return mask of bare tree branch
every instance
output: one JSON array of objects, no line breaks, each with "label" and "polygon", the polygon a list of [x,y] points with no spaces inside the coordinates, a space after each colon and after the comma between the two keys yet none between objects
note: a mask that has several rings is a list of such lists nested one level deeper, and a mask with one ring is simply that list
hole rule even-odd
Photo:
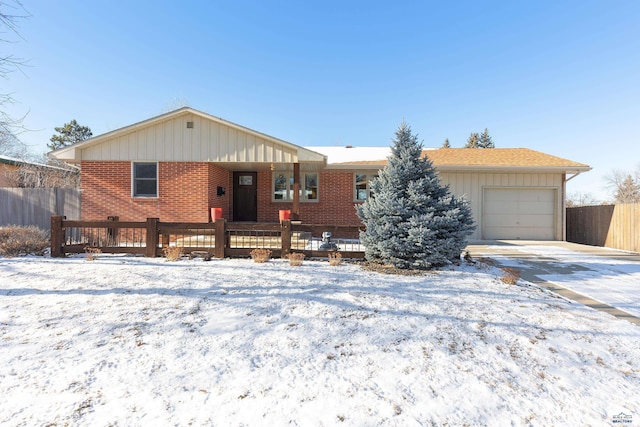
[{"label": "bare tree branch", "polygon": [[[17,135],[24,131],[22,124],[24,117],[14,118],[6,114],[7,106],[14,103],[11,93],[0,93],[0,153],[10,155],[15,157],[26,155],[26,146],[19,141]],[[22,39],[18,31],[18,22],[23,19],[29,16],[20,0],[0,1],[0,36],[0,43],[11,43],[15,42],[4,35],[12,34]],[[6,79],[10,73],[20,69],[25,63],[23,60],[12,55],[6,54],[0,57],[0,77]]]}]

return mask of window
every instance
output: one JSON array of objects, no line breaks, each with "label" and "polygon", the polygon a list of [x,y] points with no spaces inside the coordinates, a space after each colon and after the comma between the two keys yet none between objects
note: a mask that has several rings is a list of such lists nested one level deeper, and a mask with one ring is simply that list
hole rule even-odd
[{"label": "window", "polygon": [[132,185],[133,189],[132,188],[133,197],[158,197],[158,192],[157,163],[133,163],[132,168],[133,181]]},{"label": "window", "polygon": [[303,195],[302,199],[307,200],[318,200],[318,173],[304,173],[303,191]]},{"label": "window", "polygon": [[[293,173],[289,172],[278,172],[273,174],[273,201],[293,201],[293,192],[294,180]],[[318,201],[318,173],[301,173],[300,201]]]},{"label": "window", "polygon": [[355,201],[363,201],[370,197],[371,197],[370,181],[377,177],[377,175],[361,173],[356,173],[354,176],[355,190],[354,195]]}]

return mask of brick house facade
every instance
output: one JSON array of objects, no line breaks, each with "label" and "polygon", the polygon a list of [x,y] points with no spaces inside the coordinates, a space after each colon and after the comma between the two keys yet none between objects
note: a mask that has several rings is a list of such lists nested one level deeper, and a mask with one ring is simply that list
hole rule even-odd
[{"label": "brick house facade", "polygon": [[[131,162],[121,161],[87,161],[82,163],[82,220],[105,219],[109,216],[119,216],[121,221],[140,221],[150,217],[156,217],[169,222],[208,222],[210,218],[210,208],[221,208],[223,218],[233,218],[233,173],[212,163],[202,162],[158,162],[158,196],[154,198],[133,197],[131,193],[132,181]],[[300,218],[311,224],[359,225],[360,221],[355,214],[355,203],[353,199],[353,173],[346,171],[324,171],[319,173],[320,191],[317,201],[300,202]],[[258,171],[257,176],[257,222],[278,222],[279,210],[292,210],[292,201],[272,201],[272,171]],[[216,192],[217,187],[225,187],[225,194],[218,196]]]},{"label": "brick house facade", "polygon": [[[82,220],[98,220],[117,215],[121,220],[139,221],[152,217],[168,222],[209,222],[212,207],[221,209],[223,218],[233,221],[278,222],[280,210],[290,210],[302,223],[359,226],[360,222],[355,213],[355,205],[370,196],[367,182],[386,164],[389,147],[302,147],[190,108],[186,107],[90,139],[49,153],[51,157],[81,165]],[[436,168],[443,184],[447,184],[454,195],[467,197],[477,226],[473,239],[518,239],[563,240],[565,232],[564,202],[566,181],[592,168],[586,165],[527,149],[450,149],[424,150]]]}]

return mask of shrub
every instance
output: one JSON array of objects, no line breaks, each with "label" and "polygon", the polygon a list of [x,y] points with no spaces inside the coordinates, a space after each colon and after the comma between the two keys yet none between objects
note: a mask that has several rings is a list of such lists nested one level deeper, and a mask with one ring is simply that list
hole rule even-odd
[{"label": "shrub", "polygon": [[268,262],[271,256],[271,250],[267,249],[255,249],[249,253],[251,257],[255,263],[263,263]]},{"label": "shrub", "polygon": [[166,258],[166,261],[176,261],[180,259],[182,257],[183,253],[183,248],[179,246],[168,246],[163,249],[163,252]]},{"label": "shrub", "polygon": [[8,226],[10,227],[0,228],[0,256],[11,257],[15,256],[28,255],[32,254],[42,256],[50,244],[49,236],[47,232],[35,226]]},{"label": "shrub", "polygon": [[99,249],[101,248],[87,246],[87,247],[84,248],[86,255],[87,262],[88,261],[92,261],[98,258],[98,255],[102,253],[103,252]]},{"label": "shrub", "polygon": [[502,273],[501,280],[502,282],[507,284],[512,285],[516,284],[520,277],[520,271],[515,269],[506,267],[501,269]]},{"label": "shrub", "polygon": [[292,266],[301,266],[305,257],[304,253],[291,253],[288,255],[289,263]]},{"label": "shrub", "polygon": [[366,228],[360,234],[360,239],[365,248],[365,256],[368,261],[391,265],[403,269],[430,269],[459,262],[462,251],[467,246],[467,238],[473,233],[474,227],[470,204],[463,198],[454,197],[447,186],[443,186],[432,162],[423,155],[423,146],[404,121],[398,129],[387,164],[369,184],[376,197],[370,197],[356,207],[356,213]]},{"label": "shrub", "polygon": [[342,260],[342,256],[340,252],[338,252],[328,253],[329,263],[332,266],[338,266],[341,264]]}]

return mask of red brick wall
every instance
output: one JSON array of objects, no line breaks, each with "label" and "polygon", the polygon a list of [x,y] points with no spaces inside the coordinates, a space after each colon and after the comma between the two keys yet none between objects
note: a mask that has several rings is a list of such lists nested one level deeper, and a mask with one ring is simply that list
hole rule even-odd
[{"label": "red brick wall", "polygon": [[[223,208],[223,217],[231,221],[233,213],[233,173],[222,168],[213,163],[199,162],[159,162],[159,198],[131,198],[131,162],[108,162],[86,161],[82,163],[82,220],[104,219],[115,214],[122,220],[141,221],[149,217],[156,217],[169,222],[208,222],[210,218],[210,207]],[[357,226],[361,224],[355,213],[353,194],[353,173],[346,171],[323,171],[319,177],[319,198],[317,202],[300,202],[300,215],[303,222],[309,224],[324,224]],[[278,210],[292,209],[292,202],[272,202],[272,171],[258,172],[257,180],[258,192],[258,222],[278,222]],[[225,188],[225,196],[217,196],[216,191],[218,185]]]},{"label": "red brick wall", "polygon": [[[233,190],[232,192],[232,185],[233,173],[220,167],[213,163],[208,163],[208,168],[209,176],[208,183],[209,187],[208,191],[209,199],[208,201],[211,208],[222,208],[223,212],[223,218],[230,219],[231,217],[232,201]],[[225,195],[221,196],[217,196],[217,186],[224,187]]]},{"label": "red brick wall", "polygon": [[[300,217],[303,222],[309,224],[324,224],[358,226],[362,224],[355,214],[354,189],[353,172],[343,171],[324,171],[319,174],[319,192],[318,201],[312,202],[300,202]],[[278,210],[292,210],[292,202],[272,202],[272,172],[258,172],[258,222],[273,222],[278,221],[279,215]]]},{"label": "red brick wall", "polygon": [[157,203],[159,208],[157,216],[163,221],[209,222],[209,172],[208,163],[202,162],[159,162],[159,199]]},{"label": "red brick wall", "polygon": [[123,221],[140,221],[150,217],[157,217],[164,221],[208,222],[209,218],[209,163],[199,162],[159,162],[158,198],[132,198],[131,193],[131,162],[103,162],[87,161],[82,163],[82,218],[86,220],[105,219],[109,216],[116,215]]}]

